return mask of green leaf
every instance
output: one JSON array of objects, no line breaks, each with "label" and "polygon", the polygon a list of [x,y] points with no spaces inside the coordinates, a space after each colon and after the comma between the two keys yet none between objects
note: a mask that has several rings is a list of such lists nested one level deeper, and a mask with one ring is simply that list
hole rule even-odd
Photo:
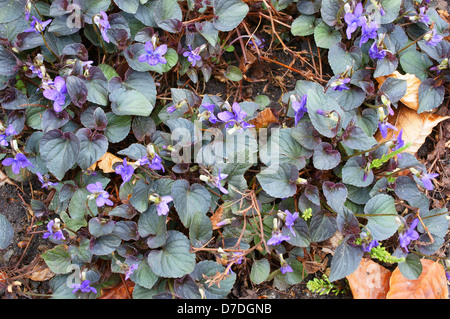
[{"label": "green leaf", "polygon": [[331,26],[332,26],[336,25],[338,17],[338,13],[341,7],[341,3],[337,0],[322,0],[321,5],[320,11],[322,19],[324,20],[324,22]]},{"label": "green leaf", "polygon": [[258,285],[265,281],[269,275],[270,271],[270,265],[267,259],[264,258],[259,260],[255,260],[251,268],[250,277],[251,281],[255,284]]},{"label": "green leaf", "polygon": [[344,184],[340,183],[334,183],[329,181],[325,181],[322,186],[323,186],[323,193],[327,201],[327,203],[334,211],[338,212],[342,211],[343,206],[347,198],[348,193],[347,189]]},{"label": "green leaf", "polygon": [[403,53],[400,58],[400,63],[403,69],[406,73],[415,74],[422,82],[428,78],[428,70],[433,64],[432,62],[425,53],[419,52],[415,50],[410,50]]},{"label": "green leaf", "polygon": [[[89,78],[83,81],[88,90],[86,99],[91,102],[97,104],[104,106],[108,105],[108,83],[107,77],[105,77],[104,73],[107,72],[108,76],[117,75],[114,69],[108,65],[103,64],[98,67],[92,66],[89,70]],[[99,67],[104,66],[101,68]]]},{"label": "green leaf", "polygon": [[234,82],[236,82],[240,81],[243,77],[243,75],[241,71],[238,67],[231,65],[229,65],[225,73],[225,77]]},{"label": "green leaf", "polygon": [[373,75],[375,77],[379,77],[389,75],[393,73],[397,69],[398,65],[398,60],[391,52],[387,52],[385,58],[381,60],[377,60],[377,63],[376,68]]},{"label": "green leaf", "polygon": [[110,143],[117,143],[121,141],[127,137],[130,131],[132,117],[127,115],[121,116],[115,114],[111,112],[106,113],[107,121],[107,126],[104,133]]},{"label": "green leaf", "polygon": [[[14,75],[17,71],[19,67],[18,62],[18,60],[14,54],[7,50],[2,46],[0,46],[0,75],[6,76],[10,76]],[[1,15],[0,13],[0,17],[1,19]]]},{"label": "green leaf", "polygon": [[157,276],[169,278],[178,278],[191,273],[195,267],[195,254],[190,252],[190,243],[188,238],[179,231],[171,230],[167,232],[167,240],[163,247],[159,250],[152,250],[149,254],[147,260],[150,267]]},{"label": "green leaf", "polygon": [[295,258],[294,257],[290,257],[286,259],[286,261],[291,267],[293,271],[294,272],[287,272],[285,275],[285,281],[290,285],[294,285],[298,284],[304,280],[307,276],[307,272],[303,269],[303,264]]},{"label": "green leaf", "polygon": [[145,260],[140,261],[137,269],[133,271],[133,272],[130,277],[131,280],[138,285],[139,285],[145,288],[149,289],[153,288],[159,277],[156,275],[154,273],[151,269],[147,262],[147,260],[143,259]]},{"label": "green leaf", "polygon": [[371,184],[374,178],[374,174],[370,169],[366,172],[365,168],[366,164],[365,160],[361,157],[355,157],[350,158],[345,164],[342,170],[342,179],[345,184],[347,184],[359,187],[365,187]]},{"label": "green leaf", "polygon": [[403,262],[398,263],[398,268],[399,266],[400,271],[404,277],[410,280],[414,280],[418,279],[422,272],[423,268],[421,261],[419,256],[412,254],[408,254],[405,261]]},{"label": "green leaf", "polygon": [[156,205],[151,205],[148,209],[141,214],[138,221],[138,232],[141,237],[145,237],[150,236],[147,242],[150,248],[158,248],[162,246],[166,242],[167,232],[166,221],[167,223],[167,216],[163,215],[160,216],[157,214]]},{"label": "green leaf", "polygon": [[377,240],[384,240],[392,236],[397,230],[399,226],[396,222],[396,219],[398,215],[395,206],[395,202],[394,198],[388,195],[384,194],[380,194],[371,198],[366,204],[364,208],[364,213],[372,215],[366,217],[368,221],[366,226],[373,238]]},{"label": "green leaf", "polygon": [[363,252],[360,247],[350,245],[347,240],[343,240],[338,246],[333,254],[333,258],[331,262],[331,269],[329,277],[330,282],[336,281],[345,277],[353,273],[357,268],[363,256]]},{"label": "green leaf", "polygon": [[122,241],[119,237],[113,234],[106,234],[108,235],[103,235],[95,239],[95,243],[91,249],[92,254],[95,255],[108,255],[112,253],[121,245]]},{"label": "green leaf", "polygon": [[342,137],[341,143],[345,146],[352,149],[357,150],[367,150],[377,144],[376,140],[373,136],[369,136],[365,133],[363,129],[358,126],[348,126]]},{"label": "green leaf", "polygon": [[177,0],[159,0],[156,6],[154,13],[154,18],[157,25],[162,29],[166,31],[174,33],[180,31],[179,26],[181,25],[182,15],[182,11],[179,5]]},{"label": "green leaf", "polygon": [[63,132],[60,130],[57,129],[46,132],[40,140],[40,151],[41,157],[49,170],[58,180],[62,180],[66,172],[75,164],[79,154],[80,148],[80,142],[77,136],[70,132]]},{"label": "green leaf", "polygon": [[322,170],[328,170],[332,169],[338,165],[341,160],[341,156],[339,151],[333,149],[332,145],[326,142],[321,142],[323,143],[318,144],[314,151],[313,158],[313,164],[315,168]]},{"label": "green leaf", "polygon": [[316,19],[314,15],[301,15],[298,17],[292,22],[291,27],[291,31],[292,35],[297,36],[306,36],[311,35],[314,33],[315,27],[315,21]]},{"label": "green leaf", "polygon": [[128,13],[135,14],[139,6],[140,2],[139,0],[114,0],[114,3],[122,10]]},{"label": "green leaf", "polygon": [[208,216],[200,212],[196,212],[192,218],[189,229],[189,238],[191,243],[193,247],[201,247],[207,243],[211,239],[212,235],[212,224]]},{"label": "green leaf", "polygon": [[77,162],[81,168],[85,170],[101,158],[106,152],[108,148],[108,142],[107,138],[103,135],[99,133],[93,133],[89,128],[83,128],[78,131],[76,135],[80,142],[80,149],[78,157]]},{"label": "green leaf", "polygon": [[362,63],[362,53],[360,47],[352,46],[348,51],[343,43],[337,42],[330,47],[328,54],[328,58],[329,64],[333,71],[335,75],[342,73],[346,71],[348,66],[352,67],[353,72],[357,71],[361,67]]},{"label": "green leaf", "polygon": [[388,77],[383,83],[380,88],[380,91],[384,93],[388,96],[389,100],[391,103],[395,103],[399,101],[406,93],[407,89],[407,84],[406,80],[402,79],[397,79],[392,77]]},{"label": "green leaf", "polygon": [[430,111],[438,107],[443,103],[445,92],[444,85],[437,85],[434,79],[430,78],[423,81],[420,85],[418,90],[419,96],[419,107],[417,113],[420,113]]},{"label": "green leaf", "polygon": [[336,218],[331,215],[328,211],[323,210],[314,214],[311,220],[309,225],[311,240],[311,242],[321,242],[328,239],[333,236],[337,230]]},{"label": "green leaf", "polygon": [[207,280],[214,276],[218,273],[223,273],[226,268],[211,260],[204,260],[196,264],[194,270],[191,275],[194,280],[195,280],[197,285],[201,287],[205,292],[206,299],[223,299],[229,294],[235,283],[236,279],[236,274],[234,273],[230,274],[223,279],[218,283],[210,284]]},{"label": "green leaf", "polygon": [[6,217],[2,214],[0,214],[0,250],[5,249],[11,244],[14,234],[14,230],[12,225]]},{"label": "green leaf", "polygon": [[308,224],[306,222],[303,218],[297,218],[294,223],[292,230],[284,226],[282,229],[282,233],[284,236],[288,236],[291,238],[287,242],[293,246],[302,247],[308,247],[311,241],[310,237]]},{"label": "green leaf", "polygon": [[323,22],[321,22],[315,27],[314,32],[314,37],[317,47],[322,48],[328,49],[334,44],[341,41],[342,37],[338,30],[335,30],[335,28],[330,26]]},{"label": "green leaf", "polygon": [[213,4],[214,14],[213,23],[216,28],[220,31],[226,32],[235,29],[242,21],[246,16],[249,10],[248,5],[244,2],[240,0],[214,0]]},{"label": "green leaf", "polygon": [[189,228],[196,213],[206,214],[210,206],[211,200],[211,196],[206,188],[202,185],[197,183],[190,185],[188,181],[184,180],[176,180],[172,186],[172,196],[174,204],[181,221],[185,227]]},{"label": "green leaf", "polygon": [[397,19],[402,3],[402,0],[381,0],[380,4],[383,8],[385,12],[385,15],[381,16],[380,14],[380,20],[379,24],[387,24],[392,22]]},{"label": "green leaf", "polygon": [[295,182],[298,178],[298,169],[294,165],[287,163],[281,163],[280,165],[276,165],[268,167],[264,169],[259,173],[256,176],[264,191],[268,193],[271,196],[277,198],[282,198],[289,197],[295,194],[297,189]]},{"label": "green leaf", "polygon": [[44,260],[52,272],[56,274],[66,274],[72,271],[71,263],[71,256],[67,249],[64,245],[59,245],[45,252],[41,256]]}]

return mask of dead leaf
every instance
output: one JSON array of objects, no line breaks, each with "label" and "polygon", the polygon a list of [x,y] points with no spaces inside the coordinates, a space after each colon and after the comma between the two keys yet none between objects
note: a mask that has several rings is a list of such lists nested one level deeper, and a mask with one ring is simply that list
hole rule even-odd
[{"label": "dead leaf", "polygon": [[444,268],[437,260],[436,262],[426,259],[421,259],[423,269],[421,274],[418,279],[412,280],[405,278],[400,271],[398,267],[393,271],[390,280],[390,290],[387,295],[387,299],[448,299],[449,297],[448,293],[447,280]]},{"label": "dead leaf", "polygon": [[98,299],[131,299],[132,293],[134,288],[134,284],[132,281],[128,280],[124,282],[123,282],[112,288],[103,290],[102,288],[101,295]]},{"label": "dead leaf", "polygon": [[360,263],[356,271],[347,277],[354,299],[385,299],[390,287],[389,284],[389,280],[391,276],[391,272],[377,263],[367,258],[363,258]]},{"label": "dead leaf", "polygon": [[[442,116],[427,112],[418,114],[417,112],[401,104],[400,103],[398,108],[395,112],[394,116],[389,117],[388,122],[397,127],[399,131],[403,129],[402,139],[407,143],[411,143],[411,146],[404,151],[406,152],[415,154],[425,141],[425,140],[431,133],[434,127],[441,122],[449,118],[450,116]],[[389,129],[385,140],[379,131],[375,136],[376,140],[380,143],[393,138],[394,131]]]},{"label": "dead leaf", "polygon": [[28,278],[34,281],[46,281],[54,277],[55,275],[48,267],[45,262],[41,257],[37,257],[30,263],[30,267],[33,267],[26,273],[31,273],[24,278]]},{"label": "dead leaf", "polygon": [[11,179],[4,173],[0,170],[0,186],[4,185],[6,183],[10,185],[15,185],[13,181],[11,181]]},{"label": "dead leaf", "polygon": [[99,160],[90,167],[89,166],[88,170],[95,171],[95,170],[98,165],[98,168],[103,170],[104,173],[111,173],[115,171],[112,167],[114,163],[118,162],[122,162],[123,160],[112,154],[108,152],[106,152]]},{"label": "dead leaf", "polygon": [[405,95],[399,100],[404,104],[410,108],[417,111],[419,106],[419,101],[418,90],[421,83],[420,79],[419,79],[413,74],[408,73],[404,75],[400,74],[397,70],[395,72],[387,76],[383,76],[381,77],[375,78],[380,85],[381,86],[388,77],[393,77],[393,78],[406,80],[407,84],[407,89]]},{"label": "dead leaf", "polygon": [[261,112],[259,112],[256,118],[250,121],[250,123],[254,125],[256,128],[267,127],[269,124],[274,123],[278,123],[278,120],[270,108],[266,108]]},{"label": "dead leaf", "polygon": [[221,220],[223,215],[223,207],[221,206],[219,206],[214,213],[210,218],[210,220],[212,224],[213,228],[212,229],[214,230],[222,228],[220,227],[222,226],[217,226],[217,222],[218,224]]}]

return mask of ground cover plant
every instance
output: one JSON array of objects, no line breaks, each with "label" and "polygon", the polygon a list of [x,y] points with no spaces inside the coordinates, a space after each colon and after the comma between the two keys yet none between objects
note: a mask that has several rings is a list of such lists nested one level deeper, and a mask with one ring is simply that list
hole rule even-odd
[{"label": "ground cover plant", "polygon": [[[449,222],[447,205],[430,196],[442,176],[419,159],[416,153],[436,127],[447,119],[450,44],[448,16],[445,4],[437,1],[389,0],[346,1],[336,0],[90,0],[20,1],[0,0],[0,103],[0,157],[3,180],[18,184],[36,180],[44,197],[31,199],[28,206],[33,222],[32,232],[51,245],[41,255],[51,298],[109,298],[120,290],[124,298],[150,298],[215,299],[228,298],[244,281],[249,288],[267,284],[281,291],[302,283],[316,294],[340,294],[349,286],[354,298],[448,298],[445,248]],[[282,76],[272,77],[279,82],[279,99],[273,100],[261,88],[257,72],[269,65],[280,66],[295,84],[287,90]],[[19,281],[2,272],[0,284],[11,296],[34,297]],[[6,250],[14,238],[13,225],[0,213],[0,249]],[[222,83],[226,89],[213,93],[211,83]],[[278,60],[279,52],[293,58],[292,63]],[[245,93],[250,85],[255,92]]]}]

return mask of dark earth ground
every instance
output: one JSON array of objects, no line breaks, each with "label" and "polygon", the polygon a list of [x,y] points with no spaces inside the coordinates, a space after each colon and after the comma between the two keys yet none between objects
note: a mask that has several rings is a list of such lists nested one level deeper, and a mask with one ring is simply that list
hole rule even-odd
[{"label": "dark earth ground", "polygon": [[[28,182],[11,185],[4,183],[0,188],[0,212],[12,223],[15,233],[13,243],[0,253],[0,299],[33,298],[31,299],[48,298],[51,293],[45,271],[40,271],[46,268],[39,255],[54,245],[42,238],[42,233],[46,228],[42,225],[37,226],[39,219],[34,218],[29,205],[32,199],[46,200],[47,194],[40,188],[40,184],[36,179]],[[283,53],[282,47],[274,47],[272,59],[288,66],[263,61],[252,63],[246,74],[248,81],[242,81],[242,89],[235,83],[226,80],[218,73],[206,84],[204,94],[218,94],[225,100],[233,101],[237,98],[253,100],[257,95],[266,95],[271,101],[270,106],[275,113],[282,107],[281,98],[284,93],[294,89],[296,81],[304,78],[301,74],[292,71],[288,67],[298,70],[312,70],[311,66],[301,62],[299,57],[293,60],[292,55]],[[433,208],[450,207],[450,166],[449,147],[447,143],[450,139],[450,120],[439,124],[420,149],[417,154],[422,163],[426,165],[430,171],[440,173],[435,190],[428,193]],[[303,283],[292,286],[285,291],[281,291],[268,284],[264,284],[254,287],[246,276],[249,272],[245,271],[239,272],[237,283],[228,297],[235,299],[253,299],[257,298],[280,299],[333,299],[338,298],[351,299],[352,297],[345,280],[337,283],[347,290],[337,296],[331,294],[322,296],[310,292],[306,287],[306,282],[315,277],[321,277],[320,271],[315,274],[310,274]],[[302,56],[311,61],[310,49],[308,42],[288,44],[293,51],[303,51]],[[235,42],[236,53],[227,53],[228,61],[240,60],[243,56],[239,51],[239,43]],[[448,97],[439,109],[439,115],[450,115],[448,108],[449,102]],[[315,53],[315,68],[322,70],[323,74],[327,74],[327,65],[318,65],[318,57]],[[442,253],[448,256],[450,251],[449,239],[442,248]],[[15,283],[11,293],[7,291],[7,286]],[[18,290],[27,291],[28,295],[19,294]],[[266,37],[266,44],[271,42]],[[32,273],[35,277],[29,278]]]}]

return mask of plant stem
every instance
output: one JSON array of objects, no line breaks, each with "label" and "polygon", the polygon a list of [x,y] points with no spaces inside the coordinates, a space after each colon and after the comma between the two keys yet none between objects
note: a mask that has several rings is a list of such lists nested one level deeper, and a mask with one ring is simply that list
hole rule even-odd
[{"label": "plant stem", "polygon": [[407,49],[418,42],[419,41],[424,37],[426,33],[425,33],[419,37],[412,42],[401,49],[395,54],[398,55],[403,51]]}]

